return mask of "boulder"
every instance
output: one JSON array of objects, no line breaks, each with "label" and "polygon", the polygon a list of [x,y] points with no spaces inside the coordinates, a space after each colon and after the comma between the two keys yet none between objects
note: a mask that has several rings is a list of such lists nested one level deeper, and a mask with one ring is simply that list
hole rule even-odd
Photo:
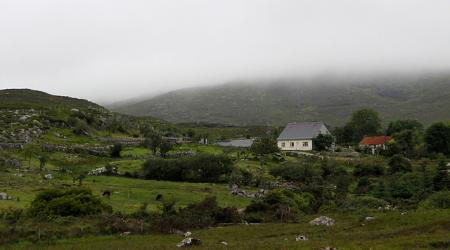
[{"label": "boulder", "polygon": [[297,235],[295,239],[297,240],[295,241],[305,241],[309,239],[304,235]]},{"label": "boulder", "polygon": [[365,216],[365,221],[370,221],[375,219],[375,217],[367,216],[366,218]]},{"label": "boulder", "polygon": [[11,196],[4,192],[0,192],[0,200],[11,200],[12,198]]},{"label": "boulder", "polygon": [[335,220],[326,216],[321,216],[319,217],[314,219],[309,222],[310,225],[318,225],[333,226],[335,224]]},{"label": "boulder", "polygon": [[193,238],[188,237],[188,238],[183,239],[180,243],[177,244],[177,247],[188,247],[197,245],[201,245],[201,240]]}]

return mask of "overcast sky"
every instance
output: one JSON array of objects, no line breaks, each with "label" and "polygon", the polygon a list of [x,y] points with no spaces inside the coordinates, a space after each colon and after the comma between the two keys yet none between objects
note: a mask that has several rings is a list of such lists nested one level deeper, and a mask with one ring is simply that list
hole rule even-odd
[{"label": "overcast sky", "polygon": [[191,86],[216,84],[241,79],[291,77],[329,72],[344,72],[382,70],[450,70],[450,0],[442,0],[202,0],[72,0],[0,0],[0,88],[33,88],[56,94],[75,96],[103,102],[109,102]]}]

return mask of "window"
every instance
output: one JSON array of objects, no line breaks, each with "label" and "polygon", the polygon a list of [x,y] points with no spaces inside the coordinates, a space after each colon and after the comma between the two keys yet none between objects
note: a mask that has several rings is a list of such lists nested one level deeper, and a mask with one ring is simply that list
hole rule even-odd
[{"label": "window", "polygon": [[285,147],[285,142],[282,142],[281,145],[281,147]]},{"label": "window", "polygon": [[294,147],[294,142],[291,142],[290,145],[292,147]]},{"label": "window", "polygon": [[308,147],[308,142],[303,142],[303,147]]}]

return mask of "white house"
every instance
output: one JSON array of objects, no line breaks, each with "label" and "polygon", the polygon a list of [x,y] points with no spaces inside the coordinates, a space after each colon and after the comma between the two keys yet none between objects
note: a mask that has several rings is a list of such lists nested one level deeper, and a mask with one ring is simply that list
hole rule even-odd
[{"label": "white house", "polygon": [[277,144],[279,148],[283,151],[311,151],[313,148],[312,141],[317,135],[322,134],[331,134],[323,122],[295,122],[293,123],[288,123],[280,135],[277,140]]}]

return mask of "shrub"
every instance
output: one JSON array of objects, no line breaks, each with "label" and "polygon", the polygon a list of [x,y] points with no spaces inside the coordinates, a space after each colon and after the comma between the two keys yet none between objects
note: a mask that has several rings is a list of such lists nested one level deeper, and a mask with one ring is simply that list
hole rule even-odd
[{"label": "shrub", "polygon": [[110,156],[114,158],[119,158],[121,157],[122,145],[120,144],[114,144],[112,148],[110,150]]},{"label": "shrub", "polygon": [[389,161],[389,173],[392,174],[400,172],[410,172],[412,171],[412,167],[410,161],[406,158],[400,155],[394,155]]},{"label": "shrub", "polygon": [[224,176],[231,174],[233,168],[231,159],[225,155],[200,154],[195,156],[173,159],[151,159],[145,162],[143,168],[143,174],[146,179],[168,180],[175,181],[207,182],[218,182],[225,181]]},{"label": "shrub", "polygon": [[381,176],[384,174],[385,170],[385,166],[383,162],[372,160],[368,160],[370,161],[365,161],[358,163],[355,167],[353,171],[353,175],[356,176],[360,177],[365,176]]},{"label": "shrub", "polygon": [[68,216],[79,216],[99,214],[105,211],[109,212],[113,209],[108,205],[103,204],[99,198],[93,195],[90,190],[81,188],[71,189],[66,190],[52,189],[39,193],[32,202],[29,210],[28,211],[29,215],[33,217],[39,217]]},{"label": "shrub", "polygon": [[450,191],[441,191],[433,194],[429,196],[426,200],[422,201],[419,205],[419,208],[426,209],[450,209]]},{"label": "shrub", "polygon": [[412,196],[419,196],[424,189],[423,184],[423,177],[418,173],[408,173],[400,176],[398,175],[394,176],[390,181],[389,190],[392,198],[409,199],[414,197]]},{"label": "shrub", "polygon": [[248,221],[255,222],[264,222],[279,221],[283,222],[290,221],[296,221],[300,212],[310,212],[314,197],[312,195],[305,193],[297,193],[286,190],[274,190],[260,200],[255,200],[245,209],[245,217]]}]

